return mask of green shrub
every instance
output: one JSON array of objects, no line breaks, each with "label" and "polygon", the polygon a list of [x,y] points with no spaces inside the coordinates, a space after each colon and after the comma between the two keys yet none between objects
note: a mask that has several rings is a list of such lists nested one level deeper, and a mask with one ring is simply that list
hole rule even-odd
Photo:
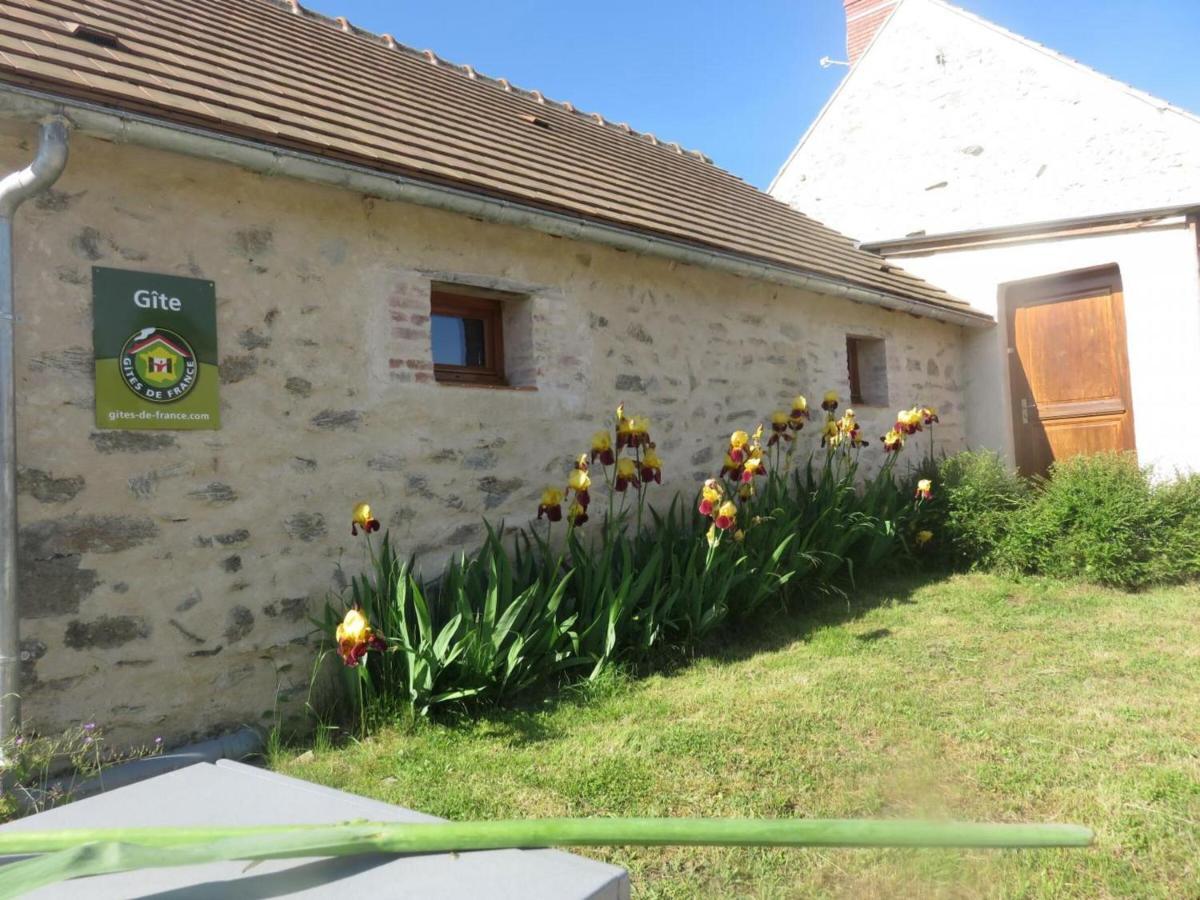
[{"label": "green shrub", "polygon": [[1059,577],[1076,578],[1113,586],[1131,588],[1146,584],[1154,575],[1155,534],[1158,515],[1149,471],[1139,467],[1133,454],[1110,453],[1076,457],[1055,463],[1030,504],[1018,508],[997,559],[1001,567]]},{"label": "green shrub", "polygon": [[1157,582],[1178,581],[1200,575],[1200,473],[1178,477],[1173,481],[1155,486],[1153,497],[1155,529],[1152,535],[1152,550],[1148,577]]},{"label": "green shrub", "polygon": [[1030,484],[1008,468],[994,451],[968,451],[941,460],[936,477],[937,487],[931,509],[936,524],[932,526],[943,555],[957,565],[991,567],[997,563],[999,550],[1005,543],[1015,518],[1031,496]]}]

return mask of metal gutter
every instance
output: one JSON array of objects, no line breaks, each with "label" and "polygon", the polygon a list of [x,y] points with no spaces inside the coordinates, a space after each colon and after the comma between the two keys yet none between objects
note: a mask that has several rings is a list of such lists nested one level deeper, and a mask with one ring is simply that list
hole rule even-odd
[{"label": "metal gutter", "polygon": [[267,176],[283,176],[343,188],[367,195],[445,210],[500,224],[511,225],[723,271],[738,276],[794,287],[968,327],[986,327],[995,323],[991,316],[975,310],[946,308],[783,266],[620,228],[579,217],[401,176],[382,173],[367,167],[178,124],[104,106],[9,85],[0,85],[0,115],[29,121],[54,113],[67,115],[77,131],[103,139],[136,144],[173,153],[226,162]]},{"label": "metal gutter", "polygon": [[19,658],[20,650],[17,587],[17,544],[14,337],[13,218],[21,203],[52,185],[64,169],[68,155],[68,123],[62,117],[54,116],[42,122],[39,146],[34,160],[24,168],[0,179],[0,613],[0,764],[4,761],[5,749],[20,729]]},{"label": "metal gutter", "polygon": [[988,228],[955,231],[929,235],[922,235],[862,243],[861,249],[884,256],[932,251],[967,245],[975,246],[1010,242],[1022,239],[1079,236],[1107,231],[1128,230],[1159,224],[1169,219],[1185,217],[1200,212],[1200,202],[1188,204],[1060,219]]}]

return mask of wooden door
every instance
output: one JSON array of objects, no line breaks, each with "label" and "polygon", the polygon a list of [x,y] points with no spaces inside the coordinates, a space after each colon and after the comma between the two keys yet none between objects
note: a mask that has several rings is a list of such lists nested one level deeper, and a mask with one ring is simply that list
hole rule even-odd
[{"label": "wooden door", "polygon": [[1009,364],[1017,467],[1025,474],[1044,474],[1051,462],[1082,453],[1135,449],[1123,298],[1119,275],[1115,268],[1050,277],[1014,285],[1006,290]]}]

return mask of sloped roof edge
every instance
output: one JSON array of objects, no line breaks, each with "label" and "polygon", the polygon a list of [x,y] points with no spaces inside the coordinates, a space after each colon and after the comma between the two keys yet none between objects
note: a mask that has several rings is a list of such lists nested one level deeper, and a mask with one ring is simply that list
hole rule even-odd
[{"label": "sloped roof edge", "polygon": [[835,104],[860,67],[861,62],[867,55],[894,18],[896,13],[907,0],[897,0],[887,17],[877,30],[857,60],[851,64],[845,76],[840,82],[777,171],[767,188],[767,192],[772,194],[779,179],[795,159],[809,138],[813,134],[828,112]]},{"label": "sloped roof edge", "polygon": [[966,304],[951,307],[928,303],[763,259],[598,221],[571,212],[539,208],[511,200],[377,170],[361,165],[238,137],[0,82],[0,115],[31,122],[53,115],[65,115],[78,132],[119,143],[127,143],[236,165],[267,176],[288,177],[460,213],[496,223],[521,226],[554,235],[592,241],[625,250],[672,259],[745,277],[799,288],[967,327],[985,327],[995,323],[991,316]]},{"label": "sloped roof edge", "polygon": [[1200,116],[1175,104],[1144,91],[1046,45],[1022,35],[963,8],[943,0],[926,0],[972,21],[1065,65],[1106,83],[1160,110],[1172,112],[1200,124]]}]

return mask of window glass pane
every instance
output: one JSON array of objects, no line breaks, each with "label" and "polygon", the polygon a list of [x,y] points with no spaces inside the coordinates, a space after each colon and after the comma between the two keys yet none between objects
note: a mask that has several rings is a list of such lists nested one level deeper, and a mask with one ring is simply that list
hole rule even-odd
[{"label": "window glass pane", "polygon": [[436,364],[465,366],[484,367],[487,363],[485,352],[484,320],[443,315],[432,315],[432,334],[433,358]]}]

